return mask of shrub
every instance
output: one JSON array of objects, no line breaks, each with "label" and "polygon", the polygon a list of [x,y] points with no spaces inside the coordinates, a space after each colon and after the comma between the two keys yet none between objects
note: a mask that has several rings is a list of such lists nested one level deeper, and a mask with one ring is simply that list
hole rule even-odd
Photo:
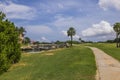
[{"label": "shrub", "polygon": [[0,73],[6,71],[7,71],[7,70],[10,66],[10,65],[19,61],[20,59],[21,54],[20,51],[20,46],[18,42],[19,38],[18,36],[19,36],[18,30],[17,32],[15,25],[13,25],[15,24],[11,22],[6,19],[7,20],[4,20],[5,16],[4,13],[0,12]]}]

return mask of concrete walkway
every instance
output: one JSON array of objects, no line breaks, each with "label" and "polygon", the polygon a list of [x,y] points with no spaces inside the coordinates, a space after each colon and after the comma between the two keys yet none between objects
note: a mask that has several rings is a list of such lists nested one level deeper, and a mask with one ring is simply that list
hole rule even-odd
[{"label": "concrete walkway", "polygon": [[97,48],[93,47],[89,47],[93,52],[95,56],[96,60],[97,67],[98,69],[97,73],[96,80],[120,80],[120,62],[116,60],[115,59],[108,55],[104,52]]}]

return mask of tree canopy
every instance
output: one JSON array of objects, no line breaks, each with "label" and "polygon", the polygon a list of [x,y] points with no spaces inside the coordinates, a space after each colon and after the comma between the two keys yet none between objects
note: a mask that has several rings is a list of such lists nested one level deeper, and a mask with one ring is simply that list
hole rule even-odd
[{"label": "tree canopy", "polygon": [[24,44],[29,44],[31,41],[29,37],[25,37],[24,40]]}]

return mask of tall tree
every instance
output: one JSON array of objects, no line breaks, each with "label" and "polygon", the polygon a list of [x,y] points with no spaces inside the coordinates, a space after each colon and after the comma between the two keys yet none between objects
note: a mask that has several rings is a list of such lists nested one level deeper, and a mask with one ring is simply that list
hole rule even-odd
[{"label": "tall tree", "polygon": [[120,47],[120,23],[118,22],[116,23],[115,23],[113,28],[116,33],[116,47]]},{"label": "tall tree", "polygon": [[73,42],[73,37],[76,33],[76,30],[72,27],[71,26],[67,32],[68,38],[70,35],[71,41],[71,47]]}]

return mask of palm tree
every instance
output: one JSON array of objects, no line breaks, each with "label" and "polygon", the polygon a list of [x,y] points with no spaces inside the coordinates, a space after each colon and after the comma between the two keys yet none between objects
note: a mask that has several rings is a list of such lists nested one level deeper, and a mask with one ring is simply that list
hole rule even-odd
[{"label": "palm tree", "polygon": [[29,44],[31,41],[29,37],[25,37],[24,40],[25,44]]},{"label": "palm tree", "polygon": [[71,26],[67,32],[69,38],[70,35],[71,41],[71,45],[72,47],[73,37],[76,33],[76,30],[72,27]]},{"label": "palm tree", "polygon": [[113,28],[116,33],[116,47],[120,47],[120,23],[115,23]]},{"label": "palm tree", "polygon": [[21,43],[23,43],[24,39],[24,36],[26,32],[25,28],[21,27],[20,28],[16,28],[19,34],[20,42]]},{"label": "palm tree", "polygon": [[20,27],[19,29],[19,33],[23,35],[24,37],[24,34],[26,31],[24,27]]}]

